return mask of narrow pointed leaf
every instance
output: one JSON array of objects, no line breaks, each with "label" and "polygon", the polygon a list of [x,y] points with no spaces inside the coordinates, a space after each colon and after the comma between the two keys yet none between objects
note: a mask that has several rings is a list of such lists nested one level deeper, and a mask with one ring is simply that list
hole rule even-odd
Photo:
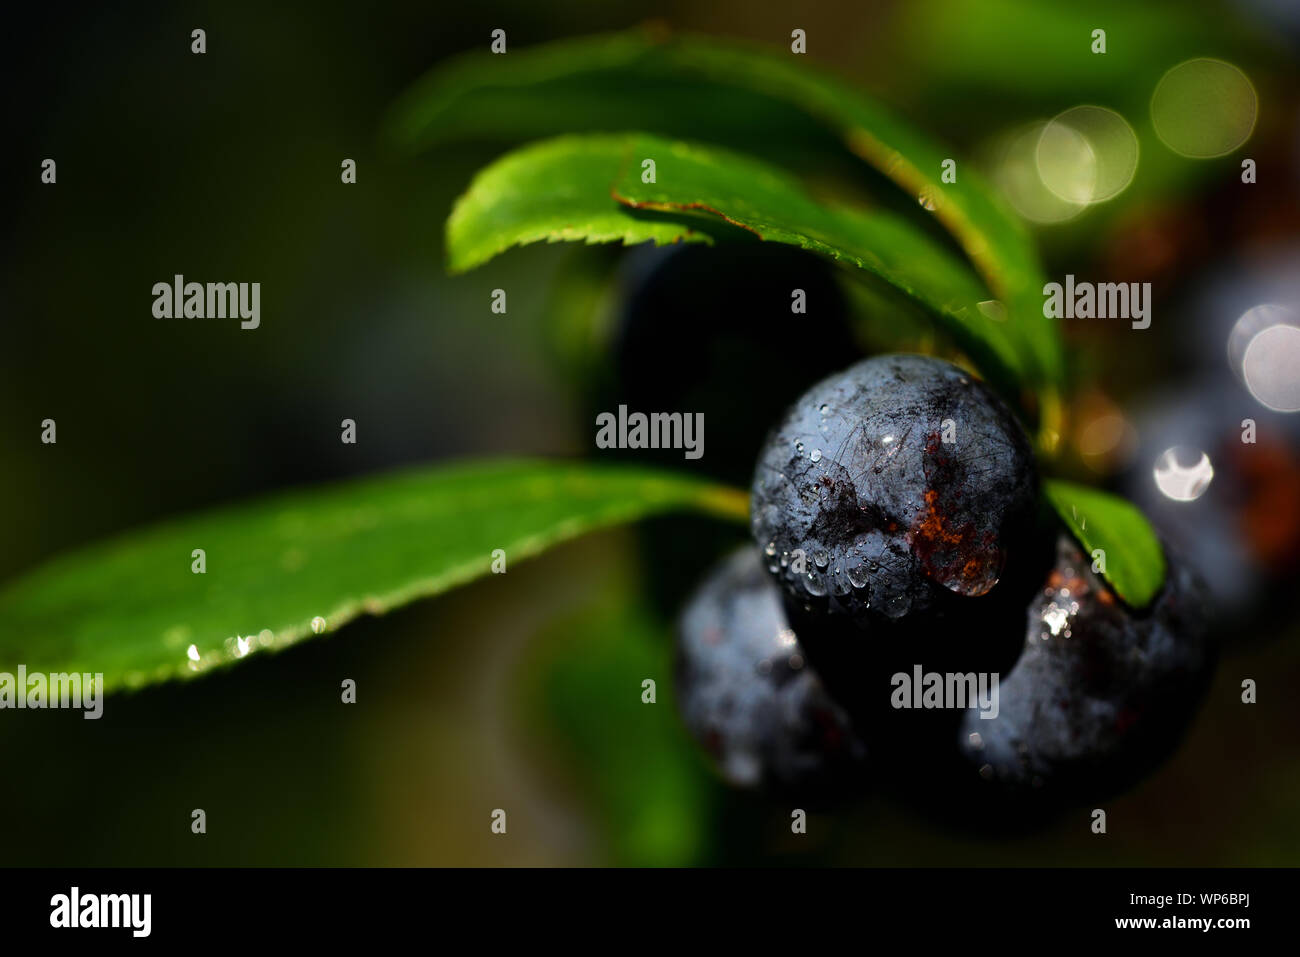
[{"label": "narrow pointed leaf", "polygon": [[[633,242],[712,242],[716,236],[739,229],[763,240],[792,244],[848,265],[894,287],[923,308],[994,381],[1011,392],[1034,361],[1014,326],[988,307],[984,286],[964,263],[909,222],[891,214],[826,205],[811,198],[798,181],[765,163],[727,151],[633,133],[562,137],[523,147],[481,171],[457,203],[446,225],[450,269],[461,272],[479,265],[508,247],[540,241]],[[642,182],[648,160],[655,161],[655,182]]]},{"label": "narrow pointed leaf", "polygon": [[[295,491],[158,525],[64,556],[0,588],[0,672],[14,673],[21,663],[29,673],[102,673],[108,690],[192,675],[338,627],[361,614],[381,614],[416,599],[437,594],[490,573],[496,548],[509,564],[589,531],[672,510],[694,511],[744,521],[748,497],[735,490],[676,475],[583,463],[490,461],[419,469]],[[193,572],[194,549],[204,549],[206,573]]]},{"label": "narrow pointed leaf", "polygon": [[[1031,238],[1023,224],[967,164],[859,89],[809,64],[806,58],[738,43],[638,30],[513,49],[506,58],[479,51],[443,64],[415,84],[393,109],[388,127],[393,140],[412,148],[476,137],[514,141],[567,132],[629,129],[738,147],[808,171],[821,172],[849,155],[864,161],[916,199],[924,197],[933,214],[955,238],[1014,324],[1030,358],[1027,382],[1044,391],[1050,418],[1065,372],[1058,327],[1042,315],[1042,270]],[[955,182],[943,183],[944,160],[957,159]]]}]

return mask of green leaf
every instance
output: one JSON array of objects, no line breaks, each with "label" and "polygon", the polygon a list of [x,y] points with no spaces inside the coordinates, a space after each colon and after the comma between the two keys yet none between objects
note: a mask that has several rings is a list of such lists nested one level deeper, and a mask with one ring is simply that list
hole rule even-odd
[{"label": "green leaf", "polygon": [[[471,269],[514,244],[581,239],[591,242],[709,241],[736,226],[762,239],[798,246],[862,270],[894,287],[925,308],[992,379],[1008,391],[1032,372],[1033,357],[1015,325],[986,315],[985,289],[966,265],[907,221],[889,214],[826,206],[810,198],[797,180],[759,161],[727,151],[632,133],[562,137],[517,149],[481,172],[455,206],[446,226],[451,270]],[[642,183],[643,160],[656,161],[656,183]]]},{"label": "green leaf", "polygon": [[807,65],[806,58],[710,39],[634,31],[513,50],[507,58],[477,52],[442,65],[412,87],[393,109],[389,130],[397,141],[413,148],[464,138],[524,138],[583,130],[642,129],[653,133],[739,146],[785,161],[796,160],[816,172],[825,172],[831,148],[865,161],[917,200],[923,193],[934,207],[933,214],[953,235],[1013,321],[1032,361],[1026,379],[1043,390],[1049,420],[1055,416],[1056,393],[1065,374],[1058,327],[1042,315],[1042,269],[1026,228],[965,163],[959,162],[955,183],[941,182],[943,160],[957,158],[852,86]]},{"label": "green leaf", "polygon": [[1144,608],[1152,601],[1163,585],[1166,573],[1165,557],[1159,539],[1141,511],[1127,501],[1091,488],[1057,480],[1045,482],[1045,494],[1074,536],[1089,554],[1100,548],[1105,554],[1105,578],[1119,597],[1134,609]]},{"label": "green leaf", "polygon": [[711,84],[660,58],[661,47],[646,33],[632,31],[558,41],[534,47],[512,49],[508,57],[473,52],[443,61],[402,95],[386,117],[386,137],[400,150],[411,151],[465,141],[513,144],[568,133],[597,132],[636,128],[672,137],[700,139],[763,152],[767,156],[803,165],[839,162],[844,169],[861,168],[834,132],[803,109],[740,86]]},{"label": "green leaf", "polygon": [[633,139],[624,137],[563,137],[531,145],[507,155],[480,172],[457,202],[447,223],[448,267],[454,273],[477,267],[512,246],[540,242],[584,241],[590,244],[618,242],[626,244],[653,242],[657,245],[678,242],[712,242],[712,238],[684,222],[635,217],[613,200],[610,190],[622,165],[627,162]]},{"label": "green leaf", "polygon": [[[208,670],[263,650],[282,648],[321,630],[334,630],[363,613],[380,614],[419,598],[434,595],[490,573],[495,548],[513,563],[594,529],[674,510],[690,510],[745,521],[748,498],[739,491],[672,474],[580,463],[505,461],[437,466],[298,491],[151,527],[58,559],[0,589],[0,671],[59,672],[103,673],[105,689],[133,687]],[[191,572],[193,549],[205,550],[206,574]]]}]

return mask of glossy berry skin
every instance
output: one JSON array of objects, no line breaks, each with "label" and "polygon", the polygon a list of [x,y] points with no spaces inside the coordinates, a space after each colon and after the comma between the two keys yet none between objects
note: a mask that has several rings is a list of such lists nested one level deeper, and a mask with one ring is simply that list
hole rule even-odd
[{"label": "glossy berry skin", "polygon": [[834,618],[850,619],[863,630],[904,619],[920,624],[948,614],[968,614],[973,599],[992,593],[1009,568],[1021,559],[1036,513],[1038,478],[1029,441],[1007,407],[984,385],[955,365],[928,356],[900,354],[872,357],[819,382],[801,396],[771,430],[759,456],[752,487],[751,531],[770,570],[793,601]]},{"label": "glossy berry skin", "polygon": [[803,651],[782,610],[779,593],[761,565],[756,550],[746,546],[715,567],[685,607],[678,625],[676,672],[678,707],[689,730],[711,755],[721,775],[734,786],[824,795],[859,781],[865,770],[866,749],[841,708],[829,698],[818,676],[804,660]]},{"label": "glossy berry skin", "polygon": [[1126,607],[1091,569],[1091,563],[1071,537],[1061,533],[1055,566],[1037,597],[1029,605],[1022,655],[1011,670],[1001,678],[998,716],[983,720],[974,710],[964,713],[958,744],[970,773],[998,792],[1050,792],[1077,802],[1116,792],[1152,770],[1175,747],[1195,712],[1209,679],[1215,656],[1208,629],[1203,586],[1185,564],[1170,560],[1166,584],[1150,607],[1139,614]]}]

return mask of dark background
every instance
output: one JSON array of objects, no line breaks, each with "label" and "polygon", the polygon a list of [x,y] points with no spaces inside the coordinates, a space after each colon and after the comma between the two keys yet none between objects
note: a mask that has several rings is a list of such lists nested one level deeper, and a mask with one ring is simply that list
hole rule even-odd
[{"label": "dark background", "polygon": [[[32,8],[5,33],[4,233],[0,239],[0,581],[59,552],[151,521],[274,489],[461,456],[504,454],[586,455],[592,448],[582,385],[554,355],[544,320],[553,278],[586,250],[546,246],[514,251],[461,278],[444,276],[441,230],[452,200],[501,145],[461,145],[413,158],[387,151],[377,134],[386,107],[414,80],[448,54],[485,47],[492,28],[506,28],[512,48],[659,19],[674,27],[786,45],[793,26],[809,31],[810,58],[855,80],[961,157],[978,156],[1003,132],[1083,102],[1123,111],[1143,139],[1138,178],[1119,200],[1039,234],[1049,273],[1157,283],[1156,323],[1138,350],[1116,324],[1067,326],[1082,422],[1098,408],[1136,416],[1149,396],[1207,379],[1224,317],[1205,308],[1211,282],[1249,299],[1261,275],[1295,274],[1300,125],[1296,96],[1297,22],[1264,3],[829,3],[796,12],[768,3],[155,4]],[[996,836],[942,826],[877,798],[813,818],[807,838],[790,837],[787,808],[721,790],[683,734],[665,697],[650,718],[634,696],[644,675],[666,675],[669,627],[636,533],[598,534],[481,584],[204,679],[113,698],[97,723],[70,712],[0,714],[0,864],[524,864],[818,861],[877,864],[1279,864],[1300,860],[1300,724],[1292,693],[1300,683],[1291,601],[1266,593],[1236,630],[1205,709],[1177,757],[1132,792],[1107,804],[1111,833],[1092,836],[1085,808],[1029,833]],[[1152,137],[1145,102],[1170,65],[1204,54],[1241,66],[1260,92],[1260,118],[1250,143],[1222,161],[1172,163]],[[177,272],[199,281],[261,281],[262,325],[153,320],[151,286]],[[1118,484],[1132,460],[1066,458],[1084,478]],[[1104,60],[1078,54],[1091,27],[1107,26],[1111,51]],[[510,281],[509,316],[491,315],[487,292]],[[1259,162],[1261,183],[1243,188],[1236,170],[1245,154]],[[1295,424],[1263,414],[1283,443],[1294,454]],[[1242,677],[1261,681],[1259,705],[1239,704]],[[692,522],[701,539],[701,563],[715,555],[717,533]],[[340,678],[358,680],[359,704],[338,704]],[[489,813],[509,810],[509,836],[489,834]],[[40,444],[40,420],[58,420],[58,445]],[[58,185],[40,185],[40,161],[57,159]],[[358,445],[338,442],[343,417],[358,421]],[[190,834],[190,809],[207,810],[208,835]],[[339,184],[342,158],[357,160],[358,185]],[[193,28],[207,30],[207,54],[189,53]]]}]

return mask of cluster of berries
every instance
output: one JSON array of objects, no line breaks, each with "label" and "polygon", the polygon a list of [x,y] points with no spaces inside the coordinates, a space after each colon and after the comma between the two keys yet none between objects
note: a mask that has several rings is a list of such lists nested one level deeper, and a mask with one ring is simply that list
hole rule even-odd
[{"label": "cluster of berries", "polygon": [[[838,795],[865,782],[903,778],[1010,795],[1090,800],[1127,786],[1169,754],[1195,713],[1214,665],[1202,584],[1171,554],[1163,589],[1145,610],[1126,607],[1064,527],[1041,506],[1038,470],[1030,443],[1012,413],[991,390],[958,366],[927,356],[898,354],[872,357],[815,384],[787,410],[767,436],[753,474],[751,515],[754,544],[725,559],[700,586],[680,617],[676,697],[687,725],[733,784]],[[936,676],[925,696],[903,687],[922,674]]]}]

